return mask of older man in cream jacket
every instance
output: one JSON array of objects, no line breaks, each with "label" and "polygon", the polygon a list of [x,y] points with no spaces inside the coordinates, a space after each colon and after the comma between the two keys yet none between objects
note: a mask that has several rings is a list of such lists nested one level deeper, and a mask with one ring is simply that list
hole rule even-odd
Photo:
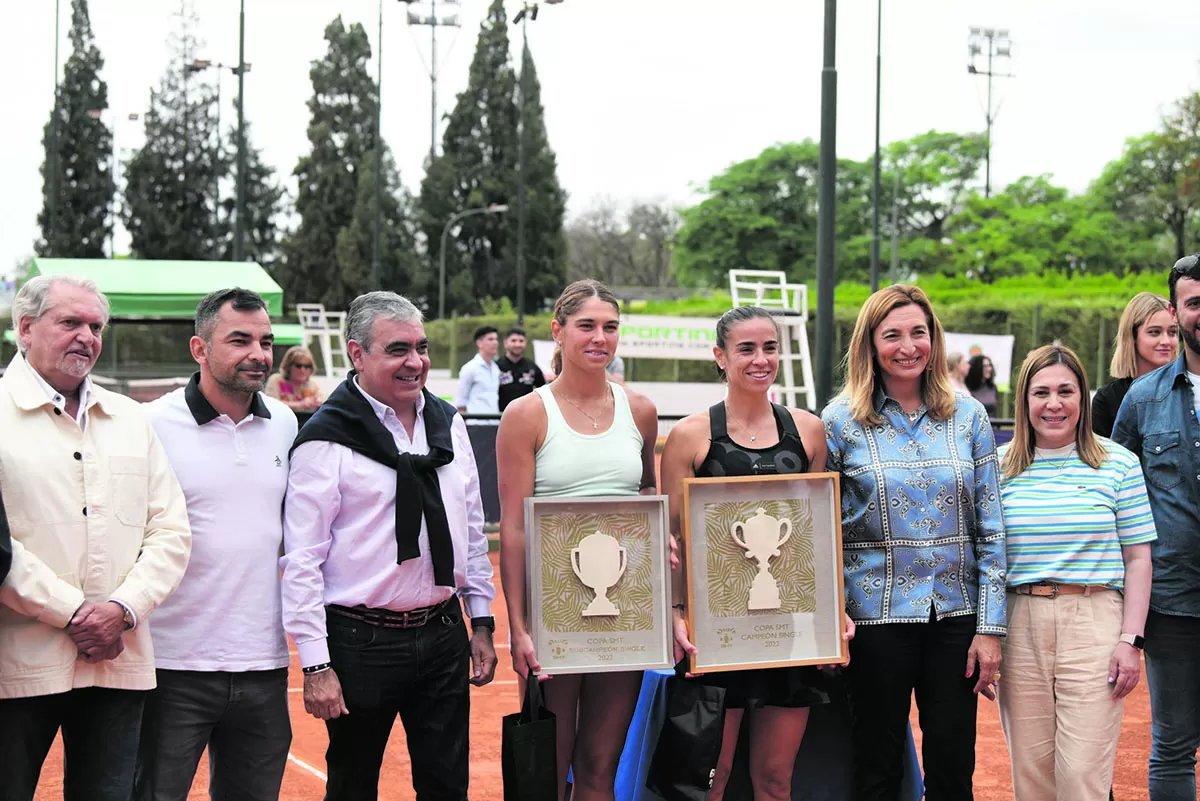
[{"label": "older man in cream jacket", "polygon": [[61,728],[66,755],[65,800],[126,801],[131,796],[144,697],[156,685],[148,616],[181,582],[190,550],[190,534],[184,496],[149,421],[137,403],[93,384],[88,377],[101,351],[101,335],[108,318],[108,302],[91,281],[63,276],[38,276],[23,285],[11,310],[20,350],[0,380],[0,484],[12,537],[12,565],[0,591],[0,801],[31,800],[45,756]]}]

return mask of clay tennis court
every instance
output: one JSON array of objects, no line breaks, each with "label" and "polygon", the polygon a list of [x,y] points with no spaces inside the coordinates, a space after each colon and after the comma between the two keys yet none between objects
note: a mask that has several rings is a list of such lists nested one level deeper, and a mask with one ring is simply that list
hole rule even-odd
[{"label": "clay tennis court", "polygon": [[[501,594],[495,605],[499,665],[494,682],[483,688],[472,688],[471,741],[471,801],[503,801],[500,779],[500,717],[518,709],[516,678],[507,651],[507,617]],[[293,658],[290,698],[294,731],[291,756],[284,779],[281,797],[282,801],[319,801],[323,798],[326,736],[324,724],[304,712],[299,665]],[[1116,769],[1115,788],[1118,801],[1147,801],[1147,764],[1150,742],[1150,710],[1144,680],[1127,700]],[[981,700],[975,781],[977,801],[999,801],[1012,799],[1008,757],[995,705]],[[379,801],[411,801],[414,797],[410,781],[409,762],[402,729],[398,721],[388,748],[380,784]],[[56,743],[43,771],[36,801],[61,800],[62,772],[61,743]],[[190,798],[196,801],[207,799],[207,765],[202,761]],[[497,553],[491,556],[498,575]]]}]

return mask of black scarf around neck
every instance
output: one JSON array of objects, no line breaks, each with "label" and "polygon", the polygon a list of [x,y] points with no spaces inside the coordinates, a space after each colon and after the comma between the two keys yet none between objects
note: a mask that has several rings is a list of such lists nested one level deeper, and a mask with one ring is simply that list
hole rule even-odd
[{"label": "black scarf around neck", "polygon": [[423,389],[424,403],[423,415],[429,455],[399,453],[392,433],[384,426],[354,380],[353,370],[300,430],[291,451],[307,441],[328,441],[348,448],[396,471],[396,508],[395,531],[398,564],[420,556],[419,537],[422,517],[426,523],[436,585],[455,587],[453,547],[436,469],[452,462],[454,457],[451,427],[456,408]]}]

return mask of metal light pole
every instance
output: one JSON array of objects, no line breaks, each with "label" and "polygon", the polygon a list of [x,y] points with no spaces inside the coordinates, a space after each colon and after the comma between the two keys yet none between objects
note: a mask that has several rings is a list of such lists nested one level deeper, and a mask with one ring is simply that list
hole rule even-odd
[{"label": "metal light pole", "polygon": [[237,151],[236,202],[233,253],[234,262],[244,260],[245,217],[246,213],[245,199],[246,177],[246,148],[244,124],[244,76],[248,66],[245,61],[245,0],[241,0],[239,19],[239,50],[237,74],[238,78],[237,123]]},{"label": "metal light pole", "polygon": [[[427,15],[409,9],[407,19],[410,25],[428,26],[431,30],[431,59],[429,73],[431,84],[431,126],[430,163],[436,158],[439,126],[437,96],[438,66],[437,61],[437,31],[439,27],[461,28],[460,17],[454,13],[438,15],[438,0],[429,0],[430,10]],[[443,6],[458,6],[461,0],[440,0]]]},{"label": "metal light pole", "polygon": [[372,290],[380,290],[380,254],[382,175],[381,125],[383,28],[383,0],[379,0],[378,9],[378,30],[377,79],[377,98],[374,125],[374,176],[371,281],[370,286]]},{"label": "metal light pole", "polygon": [[519,87],[520,102],[519,110],[518,175],[518,241],[517,264],[517,315],[518,325],[524,325],[526,263],[527,191],[527,147],[526,102],[528,95],[527,71],[525,67],[525,57],[528,51],[527,24],[531,15],[536,20],[537,7],[535,3],[531,13],[527,13],[529,6],[524,6],[521,15],[523,45],[521,73]]},{"label": "metal light pole", "polygon": [[895,174],[891,221],[892,225],[891,254],[890,270],[892,283],[899,281],[899,242],[898,213],[899,197],[901,185],[899,164],[894,164]]},{"label": "metal light pole", "polygon": [[54,70],[54,98],[50,136],[50,160],[49,168],[51,189],[48,200],[49,223],[48,230],[47,245],[50,255],[55,255],[54,250],[57,231],[57,213],[59,202],[60,184],[59,175],[58,122],[60,110],[59,67],[60,11],[61,0],[56,0],[55,9]]},{"label": "metal light pole", "polygon": [[836,0],[824,0],[824,52],[821,87],[821,136],[819,148],[819,186],[817,308],[816,336],[818,355],[815,383],[817,407],[822,409],[832,395],[833,385],[834,339],[835,237],[836,209],[836,106],[837,102],[836,41]]},{"label": "metal light pole", "polygon": [[439,268],[438,319],[445,319],[445,271],[447,238],[449,231],[454,224],[462,219],[473,215],[493,213],[498,214],[508,212],[508,206],[503,204],[493,204],[488,207],[464,210],[453,215],[444,226],[441,236],[440,261]]},{"label": "metal light pole", "polygon": [[881,102],[881,57],[882,35],[882,0],[877,0],[877,46],[876,69],[875,145],[873,187],[873,233],[870,268],[870,287],[872,292],[878,291],[880,283],[880,179],[881,162],[880,145]]},{"label": "metal light pole", "polygon": [[[216,118],[217,148],[218,160],[222,151],[221,104],[222,88],[221,71],[227,69],[239,78],[237,141],[235,228],[233,248],[233,261],[242,261],[244,257],[243,251],[244,239],[244,157],[245,153],[244,136],[244,119],[242,99],[243,80],[242,76],[251,69],[251,65],[244,61],[244,48],[239,47],[239,65],[233,66],[205,59],[196,59],[184,69],[189,74],[199,73],[210,68],[217,68],[216,96],[217,112]],[[220,198],[218,173],[214,177],[214,211],[219,217]]]},{"label": "metal light pole", "polygon": [[529,83],[527,79],[525,65],[525,54],[529,52],[529,20],[537,20],[538,9],[537,4],[524,3],[512,21],[521,23],[521,78],[520,87],[521,103],[517,108],[518,115],[517,154],[517,325],[523,325],[525,321],[525,223],[526,219],[525,206],[525,163],[528,159],[526,144],[525,101],[529,96]]},{"label": "metal light pole", "polygon": [[[994,77],[1004,78],[1015,77],[1010,73],[999,73],[994,71],[994,59],[998,58],[1011,59],[1011,42],[1008,29],[977,28],[972,26],[969,30],[968,45],[968,73],[974,75],[983,75],[987,77],[986,122],[987,137],[985,143],[985,198],[990,197],[991,181],[990,169],[991,135],[992,127],[999,109],[993,107],[992,90]],[[985,42],[987,47],[987,70],[979,70],[975,63],[976,57],[982,54],[982,49]]]}]

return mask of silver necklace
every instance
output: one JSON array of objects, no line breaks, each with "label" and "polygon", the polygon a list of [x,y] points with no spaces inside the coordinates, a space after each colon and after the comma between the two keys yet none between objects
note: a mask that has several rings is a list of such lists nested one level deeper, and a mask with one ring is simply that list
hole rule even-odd
[{"label": "silver necklace", "polygon": [[728,412],[728,406],[726,406],[726,410],[728,417],[746,432],[749,436],[749,440],[752,442],[756,442],[756,431],[751,431],[745,423]]},{"label": "silver necklace", "polygon": [[[557,394],[573,406],[592,421],[593,430],[598,430],[599,418],[603,417],[607,409],[608,396],[602,401],[603,405],[599,415],[593,416],[581,407],[580,405],[570,398],[560,393]],[[611,389],[609,389],[609,396],[611,396]]]}]

